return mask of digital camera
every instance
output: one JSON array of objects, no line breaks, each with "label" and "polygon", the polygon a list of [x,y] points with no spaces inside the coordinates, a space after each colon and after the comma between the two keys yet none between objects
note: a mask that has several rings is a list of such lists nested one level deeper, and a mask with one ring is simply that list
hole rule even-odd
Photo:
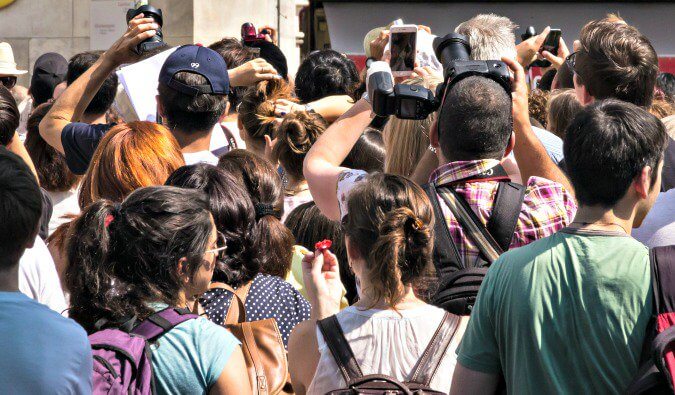
[{"label": "digital camera", "polygon": [[134,51],[139,54],[153,50],[159,47],[164,46],[162,29],[163,23],[162,10],[149,5],[144,5],[134,9],[129,9],[126,15],[127,25],[131,19],[142,13],[145,18],[152,18],[159,26],[154,36],[147,39],[142,42],[135,47]]}]

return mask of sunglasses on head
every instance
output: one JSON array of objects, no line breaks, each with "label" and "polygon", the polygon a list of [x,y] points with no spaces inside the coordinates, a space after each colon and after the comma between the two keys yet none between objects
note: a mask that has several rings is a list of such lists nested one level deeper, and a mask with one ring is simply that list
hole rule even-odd
[{"label": "sunglasses on head", "polygon": [[220,232],[218,232],[217,237],[216,248],[205,251],[205,253],[213,253],[216,257],[217,260],[221,261],[225,259],[226,255],[227,245],[225,236]]},{"label": "sunglasses on head", "polygon": [[2,76],[4,77],[0,77],[0,84],[2,84],[5,88],[10,89],[11,89],[15,86],[17,81],[17,77],[15,76]]}]

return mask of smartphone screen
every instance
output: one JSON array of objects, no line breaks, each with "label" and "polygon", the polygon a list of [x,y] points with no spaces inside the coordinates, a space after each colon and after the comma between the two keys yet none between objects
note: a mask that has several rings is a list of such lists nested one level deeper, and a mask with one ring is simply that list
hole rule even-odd
[{"label": "smartphone screen", "polygon": [[561,29],[551,29],[546,38],[541,48],[541,51],[547,51],[557,56],[561,34]]},{"label": "smartphone screen", "polygon": [[391,32],[391,52],[390,65],[392,72],[403,71],[412,71],[414,68],[416,53],[416,31],[409,32]]}]

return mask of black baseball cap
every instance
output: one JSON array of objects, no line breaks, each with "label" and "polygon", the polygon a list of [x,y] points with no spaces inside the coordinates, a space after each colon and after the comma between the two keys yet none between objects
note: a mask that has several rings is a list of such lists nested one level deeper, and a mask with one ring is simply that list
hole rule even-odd
[{"label": "black baseball cap", "polygon": [[33,106],[35,107],[50,100],[53,96],[54,89],[60,83],[65,81],[68,67],[68,62],[63,56],[57,53],[50,52],[42,55],[35,62],[31,79],[30,91],[34,101]]},{"label": "black baseball cap", "polygon": [[285,56],[278,46],[265,40],[257,40],[247,46],[254,48],[260,48],[259,57],[265,60],[272,65],[282,78],[288,81],[288,69],[287,60]]},{"label": "black baseball cap", "polygon": [[[229,91],[229,78],[225,61],[218,53],[206,47],[195,45],[185,45],[178,48],[166,59],[159,74],[159,82],[175,90],[188,95],[196,96],[200,94],[228,95]],[[208,84],[191,86],[175,80],[174,77],[176,73],[185,71],[201,75],[208,80]]]}]

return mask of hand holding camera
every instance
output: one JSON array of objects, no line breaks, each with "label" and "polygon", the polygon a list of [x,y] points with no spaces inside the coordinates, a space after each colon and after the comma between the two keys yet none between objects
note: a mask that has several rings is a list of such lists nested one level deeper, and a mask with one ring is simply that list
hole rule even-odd
[{"label": "hand holding camera", "polygon": [[137,50],[140,44],[149,39],[154,38],[161,26],[156,23],[154,18],[146,18],[142,12],[129,20],[128,28],[125,34],[114,43],[104,54],[102,58],[111,63],[113,68],[126,63],[132,63],[138,60],[140,56]]},{"label": "hand holding camera", "polygon": [[261,58],[256,58],[240,66],[230,70],[229,71],[230,84],[233,86],[250,86],[262,80],[280,79],[281,77],[273,66],[263,59]]}]

